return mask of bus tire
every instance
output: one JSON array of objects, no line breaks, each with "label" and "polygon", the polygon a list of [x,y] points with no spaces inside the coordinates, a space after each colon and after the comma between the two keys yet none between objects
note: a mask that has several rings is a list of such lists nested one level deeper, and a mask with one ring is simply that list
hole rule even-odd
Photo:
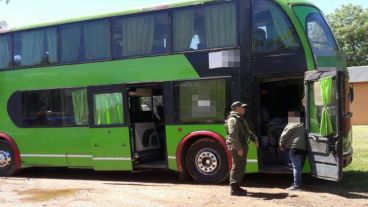
[{"label": "bus tire", "polygon": [[200,183],[207,183],[216,184],[224,182],[229,175],[228,162],[227,156],[225,151],[219,143],[214,140],[206,138],[207,139],[201,139],[192,144],[189,148],[186,154],[186,164],[188,172],[194,180]]},{"label": "bus tire", "polygon": [[11,176],[15,174],[16,170],[16,163],[14,151],[8,143],[8,142],[4,140],[0,140],[0,176]]}]

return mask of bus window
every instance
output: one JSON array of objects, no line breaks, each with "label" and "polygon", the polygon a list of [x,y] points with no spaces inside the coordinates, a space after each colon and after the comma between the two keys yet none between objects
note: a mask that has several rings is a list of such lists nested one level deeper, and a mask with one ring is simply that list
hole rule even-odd
[{"label": "bus window", "polygon": [[102,60],[111,58],[111,45],[110,36],[111,38],[110,31],[111,31],[110,26],[110,22],[107,20],[99,20],[97,21],[87,22],[82,24],[83,28],[84,52],[84,57],[86,61],[93,60]]},{"label": "bus window", "polygon": [[53,64],[58,62],[58,58],[57,51],[58,51],[57,44],[57,31],[56,27],[52,27],[52,28],[32,30],[31,31],[19,32],[14,34],[14,56],[15,66],[21,67],[22,66],[29,66],[46,65]]},{"label": "bus window", "polygon": [[59,27],[60,32],[61,46],[61,55],[60,55],[62,63],[69,63],[81,61],[98,60],[109,59],[111,55],[110,52],[110,25],[108,20],[100,20],[96,21],[71,24],[67,25],[63,25]]},{"label": "bus window", "polygon": [[173,25],[174,51],[182,51],[202,49],[232,46],[236,46],[237,42],[236,15],[235,3],[226,3],[224,4],[214,5],[196,8],[178,10],[173,13]]},{"label": "bus window", "polygon": [[25,127],[38,127],[55,126],[53,127],[62,126],[73,126],[88,125],[88,114],[87,93],[87,89],[53,89],[51,90],[29,91],[21,92],[21,100],[22,108],[21,114],[22,120],[18,125]]},{"label": "bus window", "polygon": [[123,110],[123,102],[122,93],[109,93],[107,94],[98,94],[94,95],[94,121],[95,125],[107,125],[122,124],[124,123]]},{"label": "bus window", "polygon": [[300,45],[296,36],[293,28],[290,22],[287,17],[281,9],[274,3],[270,1],[264,0],[258,0],[254,1],[253,14],[253,49],[255,53],[273,52],[276,51],[288,49],[293,49],[300,48]]},{"label": "bus window", "polygon": [[169,34],[169,19],[167,13],[160,13],[154,14],[125,17],[114,19],[112,23],[113,39],[113,57],[117,58],[133,56],[155,54],[165,53],[169,52],[170,47]]},{"label": "bus window", "polygon": [[211,123],[223,121],[225,116],[226,100],[226,81],[222,79],[220,80],[206,80],[190,81],[180,82],[178,85],[179,93],[178,97],[179,101],[178,111],[179,109],[179,117],[178,117],[181,122],[200,122]]},{"label": "bus window", "polygon": [[11,55],[12,51],[11,42],[11,35],[1,35],[0,38],[0,69],[4,69],[11,68]]},{"label": "bus window", "polygon": [[336,55],[337,50],[337,45],[333,36],[326,22],[320,13],[311,13],[307,18],[307,29],[306,34],[307,34],[313,50],[313,53],[318,56],[332,56]]}]

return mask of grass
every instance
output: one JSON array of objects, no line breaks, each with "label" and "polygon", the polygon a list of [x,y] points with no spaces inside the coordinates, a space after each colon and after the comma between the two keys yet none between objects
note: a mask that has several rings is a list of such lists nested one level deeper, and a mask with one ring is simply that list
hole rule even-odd
[{"label": "grass", "polygon": [[350,171],[360,171],[367,172],[368,174],[368,126],[354,126],[353,129],[353,150],[354,148],[353,160],[352,164],[345,169],[345,171],[349,172]]},{"label": "grass", "polygon": [[350,190],[364,192],[368,192],[368,126],[353,126],[353,148],[354,150],[352,163],[346,168],[344,170],[344,179],[342,183],[341,182],[342,187],[350,188]]}]

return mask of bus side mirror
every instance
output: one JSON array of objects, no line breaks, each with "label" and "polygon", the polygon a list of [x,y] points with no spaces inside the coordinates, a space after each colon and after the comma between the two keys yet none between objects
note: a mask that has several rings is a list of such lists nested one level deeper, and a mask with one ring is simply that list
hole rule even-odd
[{"label": "bus side mirror", "polygon": [[354,100],[354,91],[353,86],[354,85],[350,84],[349,89],[349,97],[351,104]]}]

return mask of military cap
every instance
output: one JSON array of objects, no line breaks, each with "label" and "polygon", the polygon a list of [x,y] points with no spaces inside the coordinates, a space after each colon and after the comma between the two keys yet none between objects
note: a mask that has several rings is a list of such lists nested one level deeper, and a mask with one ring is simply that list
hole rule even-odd
[{"label": "military cap", "polygon": [[245,104],[239,101],[237,101],[231,104],[231,108],[233,111],[236,107],[240,107],[240,106],[245,108],[247,105],[248,104]]}]

